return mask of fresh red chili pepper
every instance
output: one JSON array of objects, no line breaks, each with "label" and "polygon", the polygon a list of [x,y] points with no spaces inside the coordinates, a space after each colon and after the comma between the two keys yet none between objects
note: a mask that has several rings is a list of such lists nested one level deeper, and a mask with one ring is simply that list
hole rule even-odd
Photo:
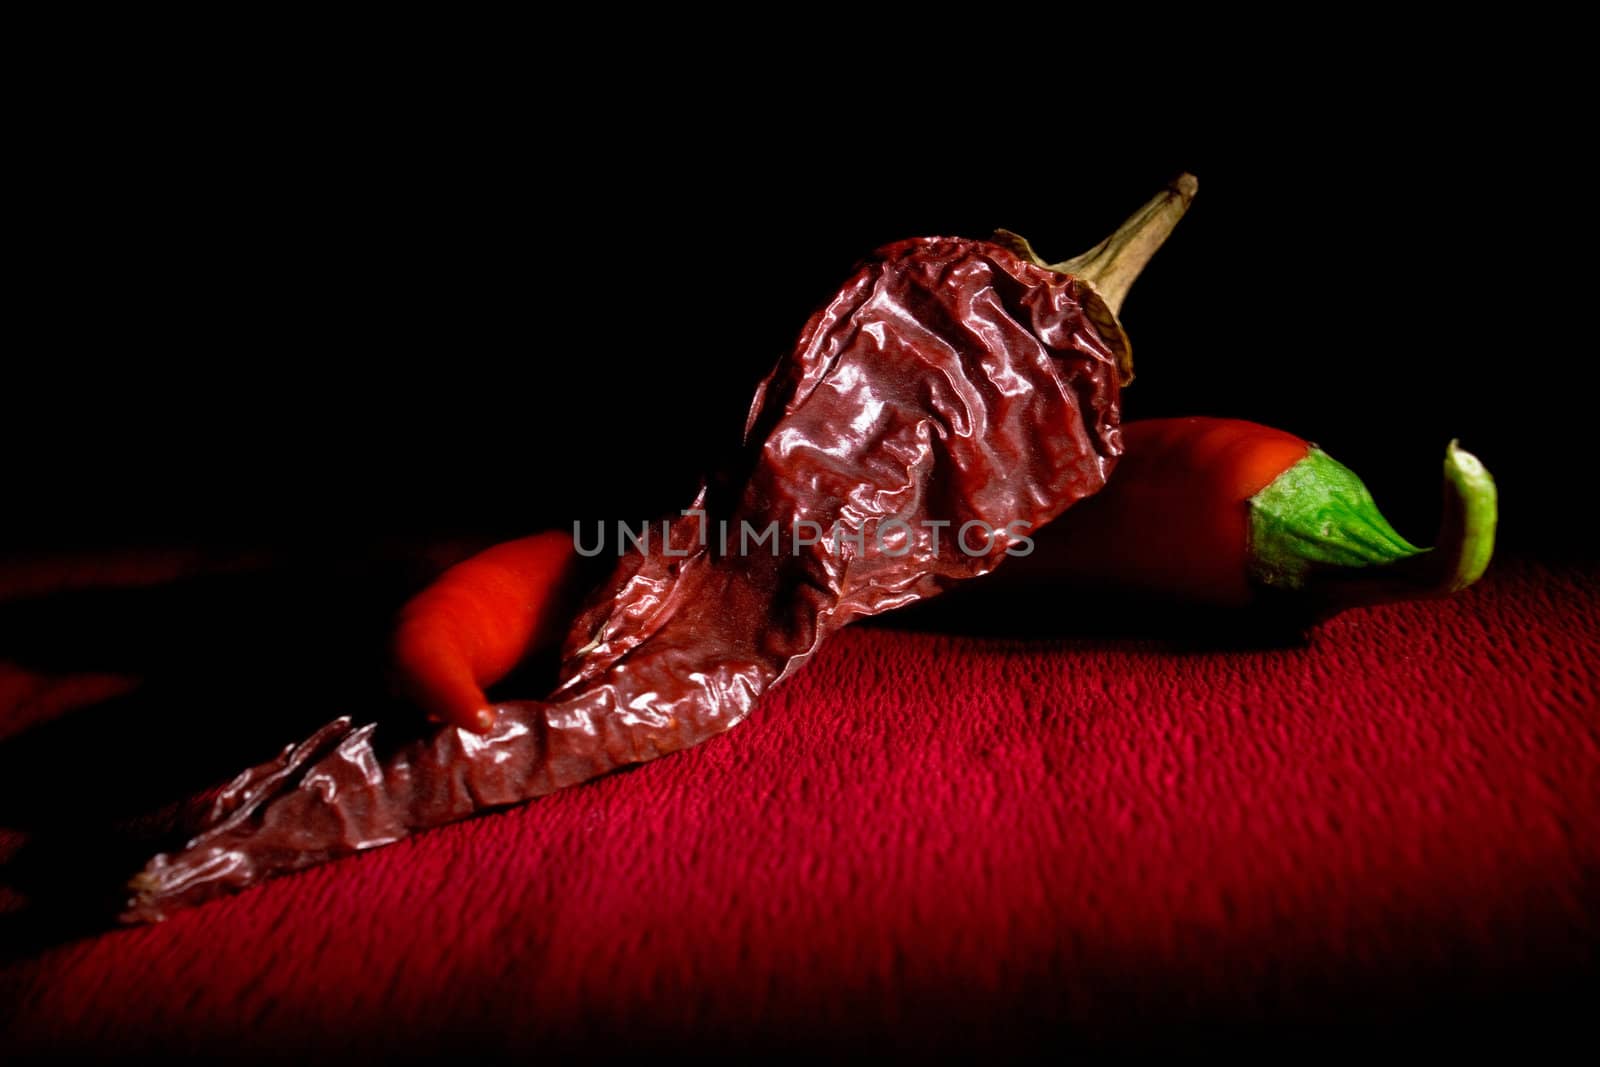
[{"label": "fresh red chili pepper", "polygon": [[576,604],[570,588],[577,558],[570,533],[555,530],[496,545],[451,567],[402,608],[393,641],[394,665],[400,687],[436,720],[486,734],[494,725],[494,710],[483,690],[504,678],[533,650],[555,643]]},{"label": "fresh red chili pepper", "polygon": [[1043,584],[1138,591],[1209,606],[1242,607],[1260,599],[1266,591],[1290,592],[1316,615],[1376,601],[1443,595],[1466,587],[1482,575],[1492,552],[1496,519],[1494,482],[1475,457],[1451,444],[1445,457],[1444,514],[1435,549],[1418,549],[1393,530],[1355,474],[1300,437],[1245,420],[1195,417],[1136,421],[1122,426],[1125,452],[1106,489],[1034,536],[1034,552],[1013,560],[976,593]]},{"label": "fresh red chili pepper", "polygon": [[882,248],[809,320],[795,346],[756,390],[741,451],[685,512],[653,527],[658,534],[626,555],[569,631],[560,682],[546,700],[504,702],[488,736],[448,728],[406,745],[374,746],[376,724],[337,719],[272,762],[244,772],[218,797],[203,831],[178,852],[156,856],[135,880],[125,919],[159,919],[171,909],[491,808],[524,800],[701,742],[746,719],[764,693],[804,664],[828,636],[851,621],[908,605],[995,569],[1022,534],[1103,487],[1119,453],[1119,389],[1130,367],[1116,311],[1133,277],[1126,256],[1143,263],[1182,213],[1195,189],[1188,178],[1156,198],[1072,275],[1045,268],[995,242],[950,238],[916,238]]}]

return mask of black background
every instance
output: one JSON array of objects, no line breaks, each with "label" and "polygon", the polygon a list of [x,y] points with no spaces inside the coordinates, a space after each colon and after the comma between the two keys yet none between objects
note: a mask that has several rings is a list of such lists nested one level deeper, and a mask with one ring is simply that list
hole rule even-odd
[{"label": "black background", "polygon": [[862,255],[905,235],[1019,230],[1050,260],[1084,250],[1181,169],[1202,183],[1192,211],[1134,289],[1124,311],[1139,377],[1124,399],[1126,417],[1211,413],[1256,419],[1312,438],[1362,474],[1404,534],[1430,540],[1442,447],[1453,436],[1484,459],[1502,486],[1502,546],[1511,551],[1589,551],[1567,502],[1590,491],[1580,462],[1593,350],[1578,328],[1587,306],[1587,194],[1561,88],[1475,77],[1326,85],[1321,93],[1256,83],[1225,94],[1195,87],[1110,113],[1070,90],[951,71],[875,76],[793,105],[749,96],[736,81],[694,89],[636,79],[615,104],[488,88],[440,100],[362,85],[307,92],[287,79],[200,92],[192,79],[159,77],[81,99],[22,168],[38,195],[16,219],[32,233],[5,375],[5,545],[12,550],[130,543],[352,545],[391,534],[512,536],[580,517],[639,520],[687,502],[699,473],[736,442],[751,389]]}]

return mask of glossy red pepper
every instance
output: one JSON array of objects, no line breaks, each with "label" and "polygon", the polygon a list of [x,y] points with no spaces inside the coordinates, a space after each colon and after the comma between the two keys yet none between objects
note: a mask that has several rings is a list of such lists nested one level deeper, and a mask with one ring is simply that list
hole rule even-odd
[{"label": "glossy red pepper", "polygon": [[1138,592],[1211,607],[1241,607],[1285,593],[1315,616],[1365,603],[1448,594],[1468,586],[1482,574],[1492,552],[1496,519],[1495,484],[1476,459],[1452,444],[1445,455],[1443,519],[1434,550],[1415,548],[1392,528],[1356,475],[1298,436],[1245,420],[1195,417],[1136,421],[1123,425],[1125,452],[1105,491],[1034,536],[1034,552],[1013,562],[974,595],[1073,588],[1103,592]]},{"label": "glossy red pepper", "polygon": [[449,568],[401,610],[393,641],[394,665],[400,689],[437,720],[482,734],[494,725],[493,705],[483,690],[506,677],[535,648],[557,642],[576,602],[571,586],[577,557],[569,532],[552,531],[496,545]]}]

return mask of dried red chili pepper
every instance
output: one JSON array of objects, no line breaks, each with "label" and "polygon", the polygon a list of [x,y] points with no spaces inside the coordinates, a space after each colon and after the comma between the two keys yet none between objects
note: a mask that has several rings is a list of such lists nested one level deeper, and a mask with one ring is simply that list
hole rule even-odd
[{"label": "dried red chili pepper", "polygon": [[[1181,215],[1195,189],[1188,176],[1152,201],[1072,277],[1037,265],[993,242],[945,238],[912,239],[879,250],[808,323],[793,350],[758,388],[737,462],[659,537],[627,556],[570,630],[560,684],[546,700],[504,703],[488,736],[447,728],[383,756],[373,745],[376,725],[337,720],[270,763],[244,773],[218,798],[205,830],[175,854],[157,856],[135,880],[125,919],[160,919],[171,909],[496,806],[514,803],[698,743],[746,718],[763,692],[800,667],[829,634],[851,621],[912,603],[995,567],[1021,530],[1042,524],[1102,486],[1118,454],[1119,379],[1129,371],[1128,348],[1114,314],[1134,274]],[[967,554],[959,536],[978,523],[995,533],[987,552]],[[774,553],[723,539],[776,528]]]},{"label": "dried red chili pepper", "polygon": [[1125,452],[1105,490],[1035,536],[1034,552],[1009,564],[996,580],[971,595],[1002,594],[1023,586],[1035,597],[1043,589],[1076,588],[1141,592],[1210,607],[1244,607],[1270,596],[1276,607],[1289,607],[1278,594],[1291,593],[1294,605],[1311,615],[1324,615],[1362,604],[1448,595],[1480,578],[1493,552],[1497,497],[1492,479],[1475,457],[1451,443],[1444,461],[1444,511],[1434,550],[1416,548],[1394,531],[1355,474],[1300,437],[1245,420],[1195,417],[1124,423]]}]

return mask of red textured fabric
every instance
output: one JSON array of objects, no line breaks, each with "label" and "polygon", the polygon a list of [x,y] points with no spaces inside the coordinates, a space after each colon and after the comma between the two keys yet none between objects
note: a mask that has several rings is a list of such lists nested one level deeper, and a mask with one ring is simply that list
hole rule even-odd
[{"label": "red textured fabric", "polygon": [[[360,1054],[424,1057],[449,1050],[533,1057],[579,1046],[610,1053],[664,1046],[713,1052],[767,1046],[964,1054],[1043,1041],[1141,1047],[1156,1041],[1307,1026],[1329,1035],[1402,1023],[1470,1045],[1499,1018],[1528,1020],[1519,1049],[1553,1037],[1559,996],[1588,988],[1600,955],[1600,621],[1594,567],[1507,562],[1457,600],[1359,610],[1320,626],[1305,647],[1186,650],[1164,640],[982,638],[881,627],[846,630],[728,737],[602,780],[310,871],[148,926],[11,950],[0,972],[0,1004],[12,1053]],[[46,693],[13,671],[0,696]]]}]

